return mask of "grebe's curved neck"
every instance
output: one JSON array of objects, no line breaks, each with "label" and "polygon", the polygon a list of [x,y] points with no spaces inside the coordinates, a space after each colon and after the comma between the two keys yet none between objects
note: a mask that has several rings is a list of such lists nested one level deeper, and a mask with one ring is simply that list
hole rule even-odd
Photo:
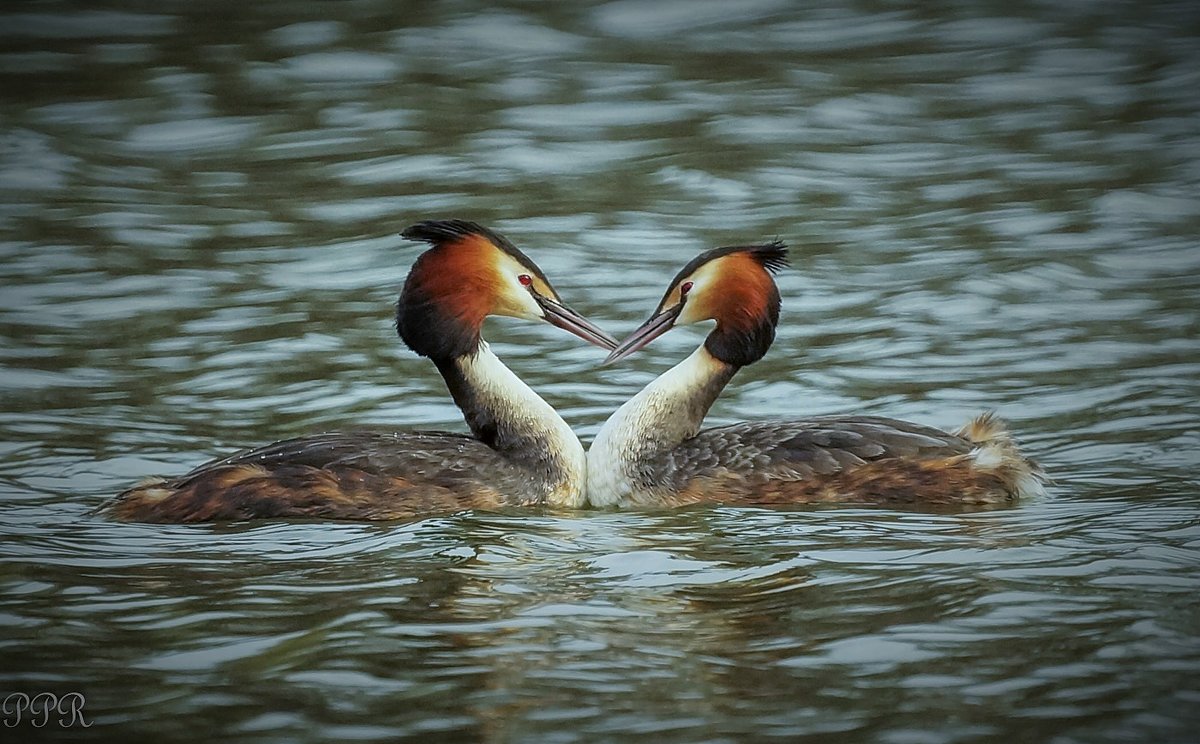
[{"label": "grebe's curved neck", "polygon": [[710,407],[740,367],[718,359],[702,344],[688,357],[658,377],[616,411],[601,428],[587,453],[588,501],[597,506],[628,503],[629,497],[644,489],[637,488],[645,479],[640,471],[644,464],[697,434]]},{"label": "grebe's curved neck", "polygon": [[474,353],[434,361],[473,434],[482,441],[533,473],[535,478],[543,480],[547,503],[559,506],[582,506],[584,501],[586,454],[576,435],[555,409],[526,384],[495,355],[485,341],[481,340]]}]

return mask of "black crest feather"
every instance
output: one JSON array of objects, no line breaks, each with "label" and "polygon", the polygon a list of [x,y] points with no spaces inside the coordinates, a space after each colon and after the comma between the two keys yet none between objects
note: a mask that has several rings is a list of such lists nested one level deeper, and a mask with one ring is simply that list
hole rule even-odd
[{"label": "black crest feather", "polygon": [[481,236],[501,250],[514,258],[533,274],[550,286],[549,281],[537,265],[504,236],[475,222],[460,219],[422,221],[410,226],[401,232],[401,236],[410,240],[425,242],[436,248],[444,243],[456,241],[471,236]]},{"label": "black crest feather", "polygon": [[773,275],[788,265],[788,248],[782,241],[776,240],[770,243],[757,245],[724,246],[701,253],[690,261],[679,271],[668,285],[660,304],[665,303],[676,285],[703,265],[718,258],[739,252],[745,252]]},{"label": "black crest feather", "polygon": [[782,242],[777,240],[770,243],[758,245],[725,246],[709,250],[700,254],[687,263],[677,274],[669,286],[667,295],[676,284],[708,262],[735,253],[744,252],[773,274],[788,266],[788,247]]},{"label": "black crest feather", "polygon": [[783,242],[777,239],[771,243],[745,248],[746,252],[772,274],[776,274],[783,269],[788,267],[788,248]]},{"label": "black crest feather", "polygon": [[515,247],[506,238],[475,222],[458,219],[449,219],[445,220],[426,220],[414,224],[402,231],[401,236],[410,240],[425,242],[433,246],[475,235],[485,237],[503,250],[516,251]]}]

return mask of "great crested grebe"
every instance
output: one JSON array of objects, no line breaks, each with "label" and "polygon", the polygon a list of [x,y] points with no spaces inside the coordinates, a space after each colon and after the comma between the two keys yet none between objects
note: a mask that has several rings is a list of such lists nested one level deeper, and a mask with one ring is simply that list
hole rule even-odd
[{"label": "great crested grebe", "polygon": [[826,502],[885,505],[920,504],[938,505],[1001,504],[1042,492],[1044,476],[1037,465],[1023,457],[1002,423],[990,414],[980,415],[954,434],[907,422],[878,416],[834,416],[729,425],[700,431],[702,420],[721,391],[739,369],[762,358],[774,339],[781,298],[771,274],[786,265],[786,247],[777,242],[764,245],[726,247],[708,251],[687,264],[675,277],[652,316],[611,352],[606,363],[625,358],[675,326],[715,319],[716,325],[696,352],[652,382],[622,406],[603,424],[588,453],[588,499],[592,505],[678,505],[701,502],[755,504]]},{"label": "great crested grebe", "polygon": [[584,502],[586,455],[577,437],[557,412],[501,362],[480,335],[485,316],[500,315],[547,322],[608,350],[617,340],[565,305],[538,267],[507,239],[477,224],[459,220],[421,222],[403,231],[403,237],[432,245],[414,263],[396,305],[396,327],[403,342],[417,354],[432,359],[474,436],[437,432],[372,433],[368,432],[327,433],[286,440],[207,463],[178,478],[143,483],[117,496],[105,509],[117,519],[158,522],[190,522],[275,517],[309,517],[362,520],[398,519],[465,508],[544,504],[576,506]]}]

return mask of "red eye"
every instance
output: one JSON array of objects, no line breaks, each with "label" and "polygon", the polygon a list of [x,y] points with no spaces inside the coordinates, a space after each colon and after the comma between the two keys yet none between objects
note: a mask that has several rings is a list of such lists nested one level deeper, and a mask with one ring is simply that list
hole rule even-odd
[{"label": "red eye", "polygon": [[681,297],[685,297],[692,288],[694,282],[688,281],[680,285],[680,291]]},{"label": "red eye", "polygon": [[518,280],[523,286],[530,287],[533,282],[532,278],[528,275],[523,274],[518,276]]}]

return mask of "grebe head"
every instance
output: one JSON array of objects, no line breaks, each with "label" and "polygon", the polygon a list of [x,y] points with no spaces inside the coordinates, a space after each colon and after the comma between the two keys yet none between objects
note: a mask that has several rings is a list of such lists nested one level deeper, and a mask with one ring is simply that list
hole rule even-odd
[{"label": "grebe head", "polygon": [[787,265],[787,247],[777,241],[769,244],[717,248],[701,254],[686,265],[672,281],[653,315],[614,349],[604,363],[612,363],[633,354],[675,326],[710,320],[716,320],[716,326],[705,341],[705,347],[714,358],[734,366],[744,366],[760,359],[773,341],[780,308],[779,292],[771,275]]},{"label": "grebe head", "polygon": [[403,238],[429,243],[432,247],[418,257],[408,276],[397,304],[396,325],[401,338],[415,353],[437,359],[449,359],[471,354],[480,346],[480,329],[486,316],[499,315],[546,322],[570,332],[595,345],[611,350],[616,344],[616,339],[564,304],[539,267],[501,235],[475,223],[461,220],[422,221],[402,231]]}]

